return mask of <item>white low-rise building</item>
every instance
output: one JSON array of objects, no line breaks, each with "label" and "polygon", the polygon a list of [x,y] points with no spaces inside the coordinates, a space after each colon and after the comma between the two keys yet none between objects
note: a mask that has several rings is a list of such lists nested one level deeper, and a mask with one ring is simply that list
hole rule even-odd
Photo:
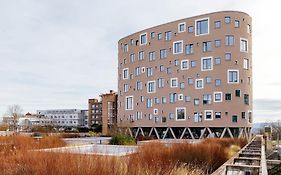
[{"label": "white low-rise building", "polygon": [[81,121],[81,119],[82,115],[81,110],[75,109],[55,109],[53,110],[37,110],[37,115],[45,116],[47,118],[51,120],[54,126],[67,127],[77,127],[83,125]]}]

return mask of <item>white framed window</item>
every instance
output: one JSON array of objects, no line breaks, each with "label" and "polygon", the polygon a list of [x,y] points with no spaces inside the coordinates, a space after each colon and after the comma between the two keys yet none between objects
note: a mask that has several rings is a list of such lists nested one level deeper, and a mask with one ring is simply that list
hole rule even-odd
[{"label": "white framed window", "polygon": [[195,21],[195,36],[208,35],[209,33],[209,18],[204,18],[196,20]]},{"label": "white framed window", "polygon": [[201,69],[202,71],[206,71],[213,70],[213,58],[211,57],[202,57],[201,60]]},{"label": "white framed window", "polygon": [[205,120],[213,120],[213,110],[205,110],[204,112]]},{"label": "white framed window", "polygon": [[148,81],[147,84],[147,93],[155,93],[156,91],[156,85],[155,81]]},{"label": "white framed window", "polygon": [[243,52],[248,52],[248,40],[244,38],[240,38],[240,51]]},{"label": "white framed window", "polygon": [[249,59],[244,58],[243,61],[243,68],[245,69],[249,69]]},{"label": "white framed window", "polygon": [[195,89],[203,89],[204,87],[204,83],[203,79],[195,79]]},{"label": "white framed window", "polygon": [[133,110],[133,96],[126,96],[125,99],[126,99],[125,102],[125,110]]},{"label": "white framed window", "polygon": [[180,23],[178,25],[178,31],[179,33],[187,31],[186,30],[186,23],[184,22]]},{"label": "white framed window", "polygon": [[178,87],[178,78],[171,78],[170,81],[170,86],[171,88],[175,88]]},{"label": "white framed window", "polygon": [[222,102],[222,92],[214,92],[214,102]]},{"label": "white framed window", "polygon": [[158,109],[156,107],[153,111],[154,116],[155,115],[158,115]]},{"label": "white framed window", "polygon": [[181,70],[187,70],[189,67],[189,62],[186,58],[186,60],[181,60]]},{"label": "white framed window", "polygon": [[203,89],[204,87],[204,83],[203,79],[195,79],[195,89]]},{"label": "white framed window", "polygon": [[238,84],[239,82],[239,70],[227,70],[227,76],[228,74],[227,81],[230,85],[231,84]]},{"label": "white framed window", "polygon": [[178,94],[178,100],[181,101],[182,101],[184,96],[182,95],[184,94]]},{"label": "white framed window", "polygon": [[145,69],[146,71],[145,67],[142,67],[142,73],[145,73]]},{"label": "white framed window", "polygon": [[124,68],[123,71],[123,79],[128,79],[129,77],[129,68]]},{"label": "white framed window", "polygon": [[184,107],[180,107],[176,108],[176,120],[186,120],[186,108]]},{"label": "white framed window", "polygon": [[147,33],[144,33],[140,34],[140,45],[143,45],[147,44]]},{"label": "white framed window", "polygon": [[179,41],[177,41],[173,42],[173,54],[178,54],[183,53],[183,40]]}]

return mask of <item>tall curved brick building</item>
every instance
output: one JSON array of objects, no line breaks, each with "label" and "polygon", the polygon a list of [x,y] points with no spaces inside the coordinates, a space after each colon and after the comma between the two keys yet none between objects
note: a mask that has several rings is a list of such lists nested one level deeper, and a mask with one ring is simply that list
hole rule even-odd
[{"label": "tall curved brick building", "polygon": [[136,137],[140,135],[153,136],[160,138],[183,138],[196,139],[208,137],[244,137],[249,139],[252,121],[252,49],[251,18],[248,14],[237,11],[221,11],[187,18],[152,27],[119,39],[118,47],[118,127],[129,128],[130,133]]}]

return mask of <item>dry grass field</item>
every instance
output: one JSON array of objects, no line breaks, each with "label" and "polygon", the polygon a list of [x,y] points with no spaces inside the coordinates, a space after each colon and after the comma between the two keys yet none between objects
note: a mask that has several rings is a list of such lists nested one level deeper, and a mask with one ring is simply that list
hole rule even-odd
[{"label": "dry grass field", "polygon": [[74,175],[78,174],[89,175],[109,175],[111,174],[118,175],[199,175],[208,174],[225,162],[228,158],[232,144],[241,147],[245,145],[245,141],[240,139],[207,139],[198,144],[176,144],[167,146],[157,143],[146,144],[142,146],[137,154],[124,157],[97,156],[93,155],[82,155],[62,153],[47,153],[30,151],[33,149],[48,148],[65,146],[66,144],[58,137],[49,136],[39,140],[24,136],[12,136],[8,137],[0,137],[0,158],[1,162],[0,167],[0,174],[11,175],[60,175],[65,174]]}]

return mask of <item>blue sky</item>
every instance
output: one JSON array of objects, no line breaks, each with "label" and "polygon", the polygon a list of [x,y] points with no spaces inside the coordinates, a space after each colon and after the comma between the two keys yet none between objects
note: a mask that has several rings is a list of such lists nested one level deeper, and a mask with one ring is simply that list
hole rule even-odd
[{"label": "blue sky", "polygon": [[0,58],[1,62],[0,71],[0,116],[4,114],[8,105],[15,104],[21,105],[25,112],[34,112],[39,109],[72,108],[87,109],[87,98],[97,97],[101,93],[117,88],[117,42],[120,38],[137,31],[163,23],[204,13],[223,10],[238,10],[246,12],[253,17],[253,35],[254,111],[255,121],[265,121],[281,119],[281,80],[278,75],[281,75],[281,58],[280,45],[281,37],[279,33],[281,27],[280,22],[279,1],[269,0],[265,1],[259,0],[252,1],[238,0],[207,0],[193,1],[187,0],[183,1],[179,0],[144,0],[140,1],[130,0],[122,0],[118,1],[110,0],[50,0],[46,1],[30,0],[5,1],[0,0]]}]

